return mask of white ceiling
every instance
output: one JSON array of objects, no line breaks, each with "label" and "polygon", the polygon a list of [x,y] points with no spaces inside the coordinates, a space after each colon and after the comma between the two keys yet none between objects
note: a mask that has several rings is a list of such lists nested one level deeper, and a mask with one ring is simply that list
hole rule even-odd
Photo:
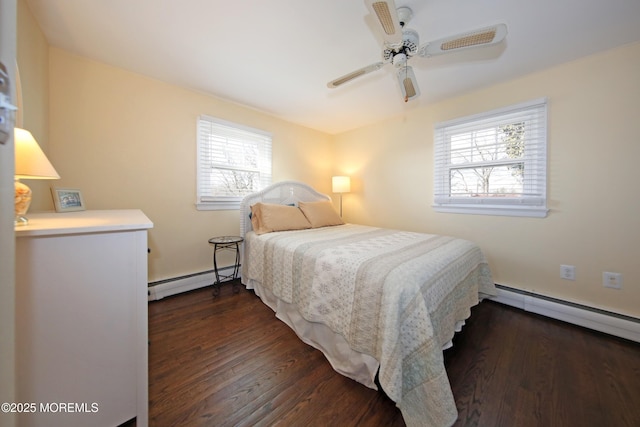
[{"label": "white ceiling", "polygon": [[363,0],[27,0],[49,43],[74,53],[171,83],[209,93],[268,113],[288,121],[333,134],[365,125],[435,101],[624,44],[640,40],[640,0],[396,0],[396,6],[409,6],[415,14],[407,26],[419,31],[420,43],[503,22],[508,26],[507,39],[499,45],[430,58],[413,57],[411,61],[422,93],[419,99],[404,103],[391,65],[335,89],[326,88],[328,81],[381,59],[381,40]]}]

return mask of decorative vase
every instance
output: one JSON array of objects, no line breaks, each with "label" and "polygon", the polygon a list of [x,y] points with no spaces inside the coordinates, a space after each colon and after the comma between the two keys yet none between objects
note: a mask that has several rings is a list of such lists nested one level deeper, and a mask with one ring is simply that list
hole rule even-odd
[{"label": "decorative vase", "polygon": [[29,208],[31,202],[32,196],[32,192],[30,188],[25,184],[21,182],[17,179],[15,179],[15,216],[14,225],[25,225],[28,223],[28,219],[25,216]]}]

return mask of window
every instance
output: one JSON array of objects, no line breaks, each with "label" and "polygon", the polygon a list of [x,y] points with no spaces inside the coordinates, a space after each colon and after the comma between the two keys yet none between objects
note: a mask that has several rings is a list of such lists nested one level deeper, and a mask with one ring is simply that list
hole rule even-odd
[{"label": "window", "polygon": [[546,203],[546,120],[546,100],[542,99],[490,112],[442,123],[435,125],[435,156],[434,207],[437,212],[546,217],[547,212]]},{"label": "window", "polygon": [[269,133],[206,116],[200,116],[198,120],[197,139],[198,148],[197,153],[197,209],[202,210],[223,210],[238,209],[242,198],[271,184],[271,147],[272,139]]}]

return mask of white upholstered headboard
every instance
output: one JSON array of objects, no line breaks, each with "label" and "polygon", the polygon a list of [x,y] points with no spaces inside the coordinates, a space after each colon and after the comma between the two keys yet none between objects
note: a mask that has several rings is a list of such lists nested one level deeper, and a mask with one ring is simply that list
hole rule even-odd
[{"label": "white upholstered headboard", "polygon": [[244,238],[246,233],[252,230],[252,225],[249,215],[253,204],[260,202],[287,205],[297,205],[299,201],[308,202],[332,199],[328,196],[318,192],[308,185],[304,183],[296,181],[283,181],[271,185],[258,192],[250,194],[243,199],[240,205],[240,235]]}]

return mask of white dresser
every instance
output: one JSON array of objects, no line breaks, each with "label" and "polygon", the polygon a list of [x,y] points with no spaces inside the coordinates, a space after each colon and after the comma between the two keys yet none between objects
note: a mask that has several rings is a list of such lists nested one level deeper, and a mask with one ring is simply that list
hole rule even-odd
[{"label": "white dresser", "polygon": [[137,416],[136,427],[146,427],[148,423],[147,232],[154,225],[140,210],[106,210],[62,213],[29,214],[29,225],[16,228],[16,401],[30,406],[18,416],[18,426],[80,426],[113,427]]}]

